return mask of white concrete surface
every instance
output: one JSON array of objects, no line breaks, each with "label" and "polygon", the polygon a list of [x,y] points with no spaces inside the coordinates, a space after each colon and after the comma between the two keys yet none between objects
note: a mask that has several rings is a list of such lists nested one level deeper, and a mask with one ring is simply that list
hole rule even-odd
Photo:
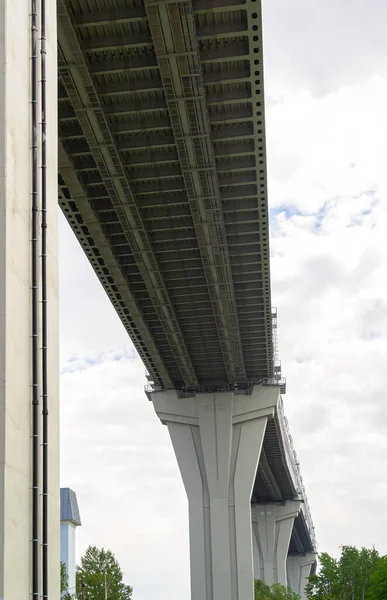
[{"label": "white concrete surface", "polygon": [[316,560],[316,554],[307,554],[303,556],[288,556],[287,561],[288,584],[291,589],[301,597],[301,600],[306,600],[305,587],[309,576],[310,576],[312,567]]},{"label": "white concrete surface", "polygon": [[[31,8],[29,0],[0,0],[0,597],[9,600],[23,600],[31,597],[31,382],[31,271],[31,186],[30,55],[30,18]],[[49,520],[50,600],[59,600],[60,563],[59,544],[59,433],[58,296],[57,233],[57,111],[56,4],[54,0],[47,0],[47,25],[48,167],[48,263],[49,285],[48,294],[49,334]]]},{"label": "white concrete surface", "polygon": [[295,518],[298,514],[301,504],[299,501],[289,501],[284,505],[278,505],[274,504],[262,505],[257,504],[252,506],[253,545],[254,551],[254,569],[255,579],[263,580],[266,584],[271,585],[277,583],[287,586],[288,582],[286,564],[291,535]]},{"label": "white concrete surface", "polygon": [[153,404],[160,419],[168,428],[188,497],[190,537],[191,600],[244,600],[253,598],[253,572],[251,510],[250,501],[267,421],[273,414],[279,399],[279,387],[256,386],[251,396],[234,395],[230,392],[198,395],[190,399],[179,399],[174,391],[159,392],[152,395]]}]

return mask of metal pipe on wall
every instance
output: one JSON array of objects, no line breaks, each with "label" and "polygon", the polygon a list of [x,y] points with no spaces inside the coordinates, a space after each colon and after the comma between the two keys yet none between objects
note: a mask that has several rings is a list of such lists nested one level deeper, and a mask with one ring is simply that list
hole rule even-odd
[{"label": "metal pipe on wall", "polygon": [[39,317],[38,313],[39,307],[38,272],[38,223],[39,219],[38,160],[38,114],[37,110],[38,96],[38,25],[37,0],[31,0],[31,137],[31,163],[32,173],[31,226],[32,231],[31,250],[32,285],[31,295],[32,305],[32,597],[37,600],[39,595],[39,358],[38,353]]},{"label": "metal pipe on wall", "polygon": [[48,362],[47,311],[47,163],[47,146],[46,137],[47,125],[46,78],[46,0],[40,0],[40,12],[41,46],[40,52],[41,64],[41,210],[42,214],[41,219],[41,286],[42,292],[41,303],[42,361],[42,447],[42,567],[42,599],[48,599]]}]

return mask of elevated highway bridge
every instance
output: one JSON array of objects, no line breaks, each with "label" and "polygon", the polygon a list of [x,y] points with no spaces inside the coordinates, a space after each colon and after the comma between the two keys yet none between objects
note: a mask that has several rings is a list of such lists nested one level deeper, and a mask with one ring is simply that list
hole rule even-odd
[{"label": "elevated highway bridge", "polygon": [[[58,0],[59,203],[148,370],[147,392],[163,422],[176,424],[176,416],[158,407],[159,397],[172,394],[180,404],[196,397],[214,398],[218,395],[254,397],[264,386],[275,387],[277,395],[264,429],[252,491],[255,576],[270,582],[290,583],[291,575],[285,573],[284,558],[263,556],[274,551],[274,539],[263,544],[259,521],[260,508],[273,506],[269,514],[279,513],[271,535],[279,536],[280,524],[291,523],[283,556],[310,557],[309,568],[314,564],[315,540],[310,512],[279,395],[286,391],[275,347],[276,314],[271,302],[261,6],[257,0]],[[216,549],[207,550],[207,564],[200,570],[191,538],[192,598],[229,598],[230,590],[215,579]],[[190,502],[188,475],[178,445],[171,426],[170,431]],[[232,598],[242,600],[242,589],[232,580]],[[208,581],[204,591],[194,577]],[[293,506],[286,521],[283,506]],[[215,534],[210,524],[206,545]],[[201,468],[210,470],[205,456]],[[178,417],[185,426],[187,415]],[[293,588],[302,593],[299,581]]]},{"label": "elevated highway bridge", "polygon": [[192,600],[248,600],[253,597],[253,578],[287,584],[303,595],[305,579],[315,564],[316,543],[310,511],[283,409],[285,388],[276,345],[276,314],[271,301],[261,0],[3,0],[0,14],[0,426],[0,598],[42,597],[59,600],[59,423],[57,201],[77,237],[148,371],[146,391],[159,418],[168,428],[188,498],[189,511]]}]

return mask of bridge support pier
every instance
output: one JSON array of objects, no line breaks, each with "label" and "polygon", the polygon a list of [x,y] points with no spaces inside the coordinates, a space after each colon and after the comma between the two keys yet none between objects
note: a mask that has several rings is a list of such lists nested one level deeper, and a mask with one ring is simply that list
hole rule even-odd
[{"label": "bridge support pier", "polygon": [[256,386],[250,396],[224,392],[208,394],[198,394],[195,398],[179,399],[175,391],[153,393],[152,398],[156,412],[161,420],[168,428],[188,497],[189,509],[191,583],[191,600],[245,600],[253,598],[253,568],[251,514],[251,495],[261,451],[267,420],[272,417],[279,398],[278,387]]},{"label": "bridge support pier", "polygon": [[[0,600],[32,600],[33,519],[38,527],[37,573],[39,592],[34,598],[42,598],[42,387],[38,385],[38,515],[32,509],[32,114],[31,55],[31,0],[3,0],[0,2]],[[59,513],[59,313],[58,312],[57,218],[57,33],[56,33],[56,1],[46,0],[47,190],[48,452],[48,592],[50,600],[60,600],[60,513]],[[37,176],[41,209],[41,102],[37,104],[38,155]],[[41,212],[38,212],[37,254],[39,265],[41,252]],[[41,371],[42,336],[38,334],[39,372]],[[40,38],[40,1],[37,2],[39,27],[36,36]],[[41,300],[40,268],[38,267],[38,292]],[[42,302],[37,303],[40,323]],[[40,43],[38,42],[37,61],[40,62]],[[36,78],[39,91],[41,73]]]},{"label": "bridge support pier", "polygon": [[307,579],[311,574],[312,570],[316,562],[316,554],[311,553],[303,555],[288,556],[287,561],[288,584],[291,589],[301,597],[301,600],[306,600],[305,585],[306,587]]},{"label": "bridge support pier", "polygon": [[287,567],[287,559],[291,535],[295,518],[298,514],[301,504],[299,501],[288,501],[283,505],[270,504],[266,505],[256,504],[252,506],[253,546],[254,548],[254,571],[255,579],[263,580],[266,584],[271,585],[277,583],[288,586]]}]

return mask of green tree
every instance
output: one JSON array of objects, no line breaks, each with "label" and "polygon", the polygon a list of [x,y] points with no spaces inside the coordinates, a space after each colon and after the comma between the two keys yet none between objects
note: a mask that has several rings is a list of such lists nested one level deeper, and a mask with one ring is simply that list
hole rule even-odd
[{"label": "green tree", "polygon": [[60,584],[61,596],[62,600],[71,600],[71,596],[69,592],[68,591],[68,576],[65,564],[61,562],[60,565],[60,580],[61,578]]},{"label": "green tree", "polygon": [[326,553],[321,554],[319,559],[320,565],[320,569],[318,573],[310,577],[306,589],[307,596],[309,600],[366,600],[372,574],[375,569],[379,559],[379,555],[375,549],[358,548],[351,546],[342,546],[340,558],[337,560]]},{"label": "green tree", "polygon": [[260,580],[255,580],[254,585],[255,597],[254,595],[255,600],[299,600],[299,596],[295,593],[288,587],[278,584],[274,584],[269,587],[267,584]]},{"label": "green tree", "polygon": [[273,584],[270,588],[271,596],[271,600],[300,600],[299,595],[292,591],[290,587],[288,587],[278,584]]},{"label": "green tree", "polygon": [[61,562],[60,565],[60,574],[61,582],[60,587],[61,593],[63,593],[67,591],[68,587],[68,578],[65,564]]},{"label": "green tree", "polygon": [[375,568],[379,556],[375,549],[370,549],[362,548],[359,550],[352,546],[342,546],[341,551],[341,556],[338,563],[338,567],[341,595],[342,600],[365,600],[370,580],[371,574]]},{"label": "green tree", "polygon": [[271,596],[270,587],[262,581],[260,580],[255,580],[254,585],[254,590],[255,594],[254,596],[254,600],[271,600]]},{"label": "green tree", "polygon": [[368,592],[366,596],[367,600],[387,600],[387,556],[383,556],[378,559],[370,576],[370,580],[368,590]]},{"label": "green tree", "polygon": [[306,586],[306,593],[309,600],[338,600],[340,589],[338,564],[337,561],[326,553],[322,553],[319,557],[320,567],[319,573],[309,577],[309,580]]},{"label": "green tree", "polygon": [[123,582],[123,574],[119,564],[115,557],[111,551],[90,546],[81,560],[81,564],[77,568],[76,581],[78,598],[82,598],[82,580],[85,584],[86,596],[94,600],[132,600],[132,588]]}]

